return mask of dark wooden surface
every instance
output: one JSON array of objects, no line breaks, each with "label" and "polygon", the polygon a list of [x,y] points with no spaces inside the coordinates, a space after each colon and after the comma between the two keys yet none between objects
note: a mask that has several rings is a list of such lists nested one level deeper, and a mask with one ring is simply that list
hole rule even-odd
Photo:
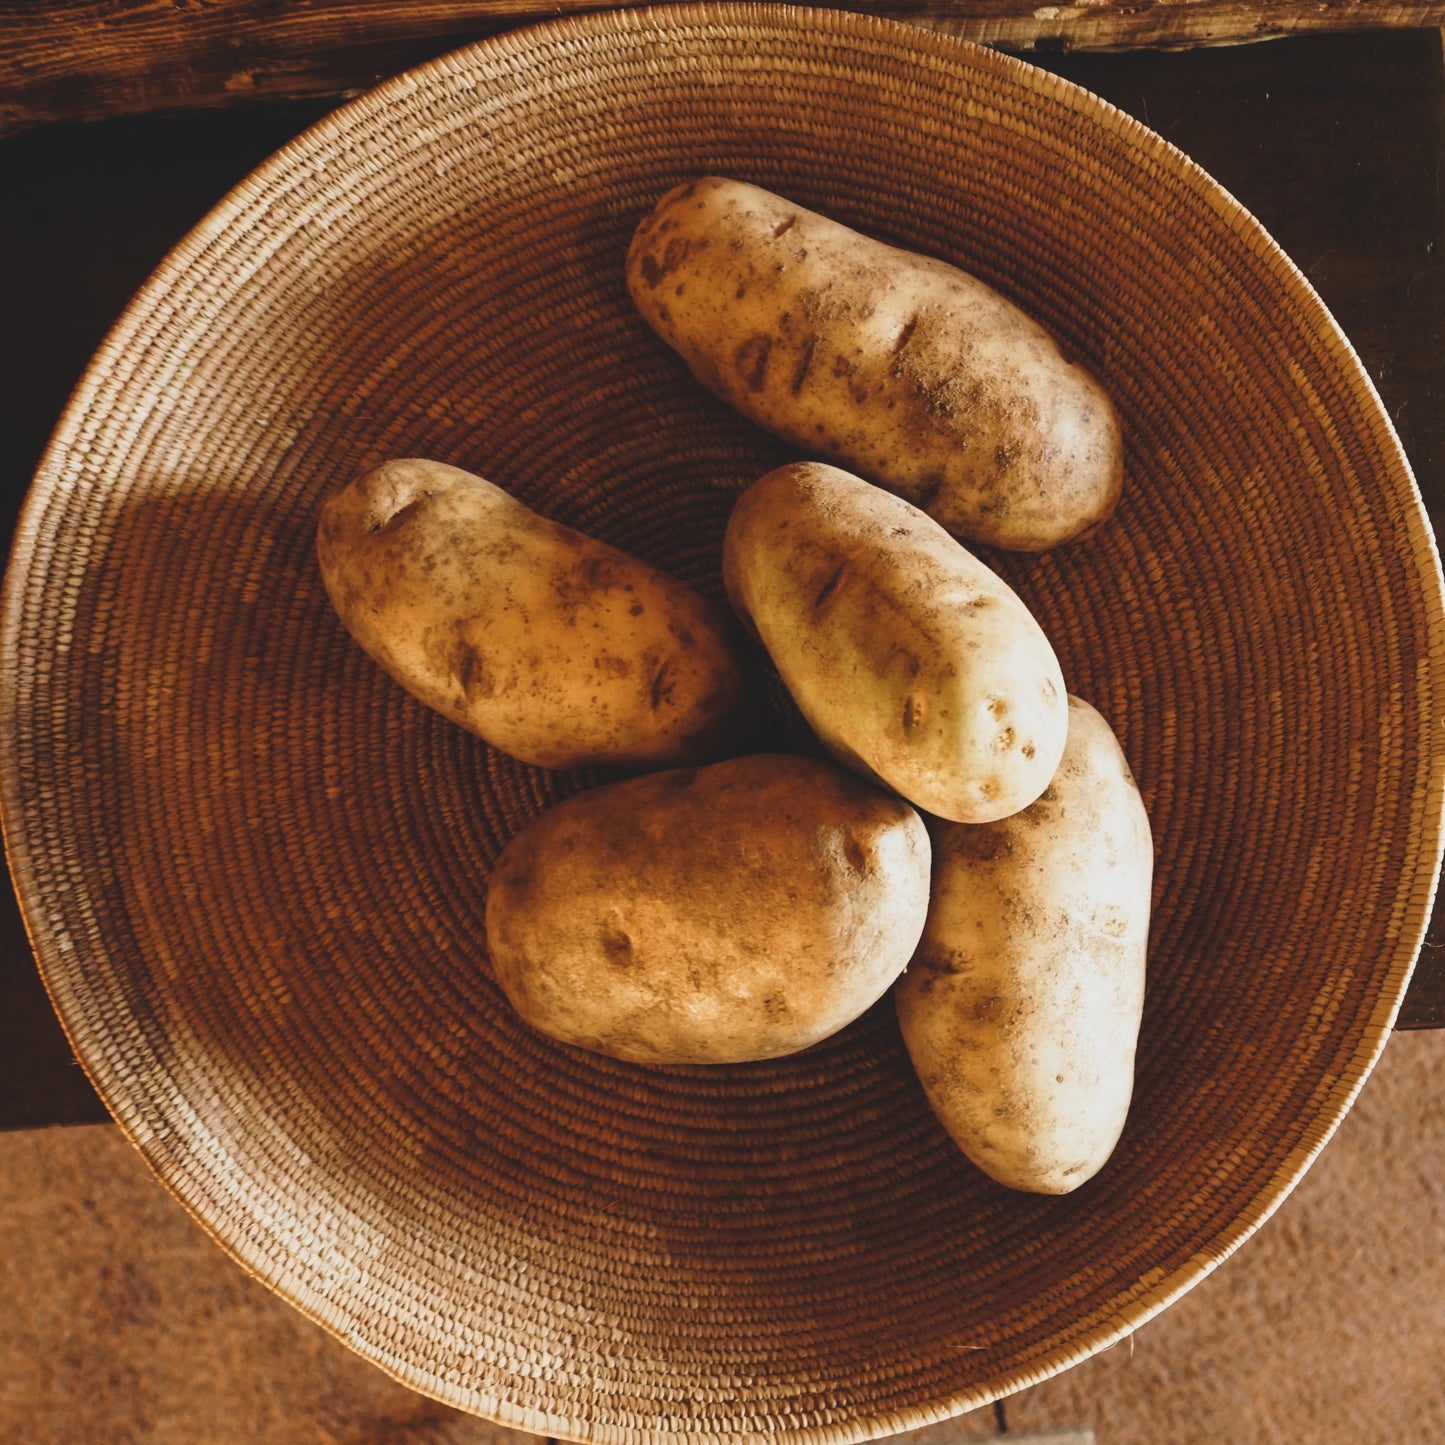
[{"label": "dark wooden surface", "polygon": [[[1445,271],[1441,262],[1441,158],[1445,151],[1445,88],[1439,32],[1408,29],[1296,38],[1242,47],[1035,57],[1135,114],[1183,148],[1255,212],[1308,275],[1356,345],[1399,429],[1437,526],[1445,510]],[[232,184],[332,103],[316,99],[170,117],[156,115],[36,127],[0,140],[0,188],[10,220],[0,231],[0,304],[8,343],[0,351],[0,480],[6,536],[42,448],[71,388],[118,311],[174,241]],[[0,1128],[83,1122],[107,1117],[73,1058],[46,998],[11,893],[0,904]],[[1445,1027],[1445,910],[1438,909],[1399,1026]]]},{"label": "dark wooden surface", "polygon": [[[413,0],[391,5],[373,0],[295,0],[287,5],[245,0],[0,0],[0,133],[49,122],[335,94],[366,85],[452,46],[530,20],[600,8],[597,0]],[[996,45],[1082,49],[1217,44],[1297,33],[1445,24],[1443,0],[1064,0],[830,0],[839,7],[905,19]]]}]

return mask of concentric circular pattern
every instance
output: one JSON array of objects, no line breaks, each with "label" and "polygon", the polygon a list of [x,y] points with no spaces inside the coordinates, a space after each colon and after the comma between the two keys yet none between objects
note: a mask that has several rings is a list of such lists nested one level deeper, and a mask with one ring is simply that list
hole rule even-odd
[{"label": "concentric circular pattern", "polygon": [[[486,42],[394,80],[305,133],[229,197],[162,267],[97,356],[43,463],[16,541],[4,615],[4,807],[15,875],[46,980],[77,1051],[115,1116],[158,1173],[241,1263],[380,1367],[450,1403],[537,1433],[613,1442],[768,1435],[843,1443],[917,1426],[1041,1379],[1117,1339],[1207,1273],[1269,1215],[1332,1131],[1383,1045],[1423,932],[1438,866],[1444,635],[1437,561],[1405,458],[1353,353],[1304,281],[1253,220],[1184,157],[1107,105],[1025,65],[943,37],[850,15],[719,5],[568,20]],[[719,544],[732,499],[785,452],[701,392],[631,310],[622,265],[631,228],[666,187],[708,170],[753,180],[875,235],[961,263],[1018,300],[1095,369],[1119,403],[1128,436],[1128,499],[1093,541],[1045,558],[991,556],[1053,636],[1071,686],[1113,720],[1141,780],[1158,839],[1156,921],[1136,1104],[1116,1157],[1094,1182],[1061,1200],[1010,1194],[971,1169],[932,1121],[886,1005],[808,1054],[754,1067],[647,1069],[553,1046],[520,1025],[490,979],[482,925],[489,862],[538,810],[602,776],[553,776],[515,764],[414,705],[352,646],[327,606],[312,557],[317,506],[327,490],[386,457],[427,456],[479,471],[548,513],[720,593]]]}]

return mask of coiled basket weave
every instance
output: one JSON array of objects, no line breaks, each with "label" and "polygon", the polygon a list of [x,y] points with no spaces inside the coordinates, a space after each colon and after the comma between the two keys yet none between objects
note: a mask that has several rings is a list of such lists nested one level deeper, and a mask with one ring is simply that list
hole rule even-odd
[{"label": "coiled basket weave", "polygon": [[[1438,561],[1405,457],[1355,354],[1299,273],[1254,220],[1185,157],[1107,104],[1021,63],[938,35],[841,13],[722,5],[633,11],[551,23],[467,48],[382,85],[300,136],[224,200],[166,261],[100,348],[47,453],[21,521],[4,599],[3,802],[12,868],[46,982],[77,1053],[118,1122],[159,1176],[242,1266],[385,1371],[440,1400],[526,1431],[590,1441],[863,1440],[938,1420],[1044,1378],[1125,1336],[1221,1263],[1280,1204],[1347,1110],[1385,1042],[1425,928],[1439,864],[1445,646]],[[547,513],[664,566],[719,596],[719,539],[738,491],[788,454],[702,392],[630,309],[621,265],[632,226],[663,189],[701,171],[749,178],[873,234],[966,266],[1024,305],[1092,366],[1118,401],[1127,434],[1128,493],[1113,525],[1085,545],[1037,558],[988,554],[1052,635],[1070,686],[1113,720],[1142,784],[1159,848],[1151,968],[1134,1111],[1115,1157],[1095,1181],[1063,1199],[1011,1194],[969,1167],[929,1114],[886,1001],[832,1041],[777,1063],[708,1069],[635,1067],[550,1044],[516,1020],[490,978],[482,925],[489,861],[539,809],[604,777],[530,770],[417,707],[353,646],[328,608],[312,556],[317,505],[329,489],[386,457],[428,456],[481,472]]]}]

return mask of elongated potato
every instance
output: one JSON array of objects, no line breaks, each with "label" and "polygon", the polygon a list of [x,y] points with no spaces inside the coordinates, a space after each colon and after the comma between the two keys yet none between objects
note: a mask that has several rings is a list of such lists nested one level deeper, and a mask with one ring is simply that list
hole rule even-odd
[{"label": "elongated potato", "polygon": [[1087,703],[1071,697],[1068,745],[1058,773],[1041,799],[1015,816],[981,827],[930,823],[935,852],[932,900],[922,942],[893,992],[904,1041],[935,1114],[964,1153],[995,1180],[1019,1190],[1055,1194],[1070,1192],[1098,1172],[1116,1148],[1132,1098],[1136,1044],[1143,1004],[1153,865],[1152,836],[1145,808],[1119,744],[1107,722]]},{"label": "elongated potato", "polygon": [[1088,535],[1113,514],[1123,485],[1122,443],[1116,408],[1092,375],[1064,357],[1048,332],[981,280],[942,262],[886,245],[764,190],[735,180],[704,176],[668,191],[636,229],[627,258],[627,282],[642,317],[682,356],[698,381],[738,411],[810,455],[836,463],[912,501],[957,535],[1010,550],[1039,551]]},{"label": "elongated potato", "polygon": [[724,537],[724,580],[733,608],[764,645],[799,709],[829,751],[848,767],[899,792],[921,809],[951,821],[985,822],[1028,806],[1046,788],[1062,756],[1067,728],[1067,693],[1057,657],[1037,621],[1007,584],[919,509],[827,463],[796,463],[771,471],[741,495]]},{"label": "elongated potato", "polygon": [[610,765],[632,769],[708,761],[744,749],[751,721],[750,685],[726,611],[652,566],[533,512],[491,482],[435,461],[390,461],[332,495],[322,507],[317,543],[321,574],[335,610],[356,641],[387,673],[423,703],[521,761],[552,768]]},{"label": "elongated potato", "polygon": [[649,774],[576,795],[542,814],[505,846],[490,875],[486,914],[487,941],[497,980],[521,1016],[537,1030],[565,1042],[628,1060],[661,1063],[727,1063],[776,1057],[803,1049],[843,1028],[886,993],[918,943],[927,909],[930,853],[926,827],[909,805],[825,762],[783,755],[751,755],[702,768]]}]

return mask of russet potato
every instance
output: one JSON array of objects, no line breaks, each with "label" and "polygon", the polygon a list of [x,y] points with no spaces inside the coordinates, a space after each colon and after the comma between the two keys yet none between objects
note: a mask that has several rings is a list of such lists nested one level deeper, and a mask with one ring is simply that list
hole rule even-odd
[{"label": "russet potato", "polygon": [[317,546],[322,579],[341,621],[364,651],[419,701],[513,757],[548,769],[610,765],[629,770],[710,761],[743,750],[752,721],[752,690],[728,610],[639,559],[539,515],[487,480],[433,460],[393,460],[354,480],[326,500],[320,516]]},{"label": "russet potato", "polygon": [[930,822],[935,862],[929,916],[917,953],[893,993],[904,1041],[934,1112],[964,1154],[992,1178],[1015,1189],[1048,1194],[1068,1193],[1095,1175],[1114,1152],[1132,1100],[1136,1045],[1144,996],[1154,846],[1144,804],[1118,741],[1106,720],[1089,703],[1070,698],[1068,744],[1056,776],[1037,803],[1007,819],[979,827]]},{"label": "russet potato", "polygon": [[831,461],[915,503],[956,535],[1003,548],[1037,552],[1090,534],[1114,512],[1123,486],[1123,451],[1117,410],[1092,374],[1066,357],[1046,330],[982,280],[947,264],[882,243],[752,184],[708,175],[674,187],[635,228],[625,270],[630,293],[642,317],[680,355],[698,381],[735,409],[810,456]]},{"label": "russet potato", "polygon": [[723,577],[732,608],[762,642],[803,716],[836,759],[895,790],[922,810],[954,822],[987,822],[1020,810],[1040,796],[1060,763],[1067,729],[1067,694],[1059,662],[1044,632],[1016,592],[928,516],[903,500],[829,464],[808,462],[777,467],[749,487],[736,503],[724,536]]},{"label": "russet potato", "polygon": [[915,949],[927,912],[930,852],[926,827],[903,801],[821,760],[759,753],[698,768],[651,773],[574,795],[540,815],[504,847],[490,874],[486,911],[487,943],[496,979],[522,1019],[550,1038],[623,1059],[651,1063],[731,1063],[772,1058],[801,1050],[839,1031],[885,995]]}]

